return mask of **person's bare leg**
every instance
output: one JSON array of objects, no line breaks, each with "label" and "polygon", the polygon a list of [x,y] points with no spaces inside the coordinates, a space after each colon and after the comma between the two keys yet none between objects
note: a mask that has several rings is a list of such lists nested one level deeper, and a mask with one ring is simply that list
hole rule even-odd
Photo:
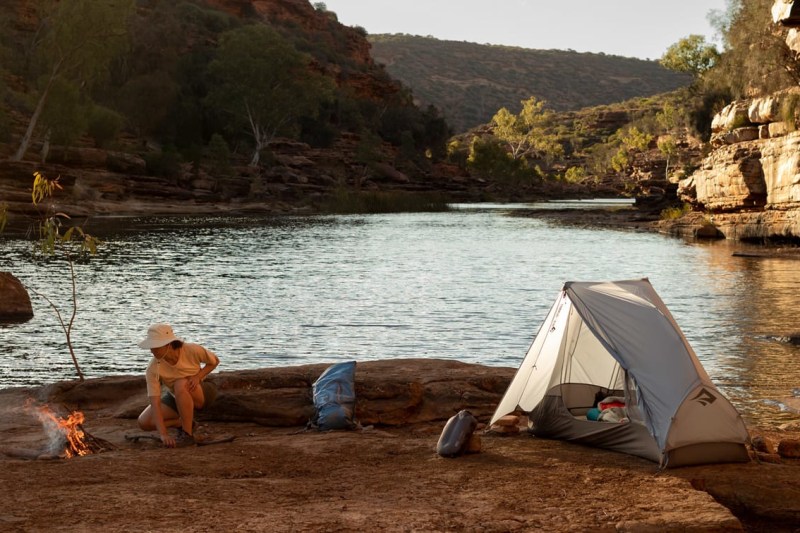
[{"label": "person's bare leg", "polygon": [[[141,430],[152,431],[157,429],[154,418],[154,412],[151,406],[147,406],[143,411],[138,418],[138,424]],[[161,407],[165,425],[167,427],[177,427],[181,425],[181,420],[179,414],[169,407],[162,403]]]},{"label": "person's bare leg", "polygon": [[204,404],[204,394],[201,386],[196,387],[192,392],[188,390],[186,379],[178,379],[174,385],[174,390],[176,402],[180,416],[180,426],[187,434],[192,435],[193,431],[192,427],[193,423],[194,411],[197,408],[201,408]]}]

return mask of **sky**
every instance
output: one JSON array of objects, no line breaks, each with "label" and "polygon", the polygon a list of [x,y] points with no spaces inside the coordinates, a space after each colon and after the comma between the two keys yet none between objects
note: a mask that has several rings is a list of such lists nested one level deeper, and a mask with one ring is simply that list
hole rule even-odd
[{"label": "sky", "polygon": [[513,46],[534,49],[570,49],[580,52],[591,52],[645,59],[659,59],[670,45],[692,34],[703,34],[708,42],[718,42],[715,33],[708,20],[708,13],[713,10],[724,11],[727,0],[671,0],[663,1],[635,0],[324,0],[327,9],[336,13],[340,22],[348,26],[362,26],[369,34],[400,33],[434,37],[438,39]]}]

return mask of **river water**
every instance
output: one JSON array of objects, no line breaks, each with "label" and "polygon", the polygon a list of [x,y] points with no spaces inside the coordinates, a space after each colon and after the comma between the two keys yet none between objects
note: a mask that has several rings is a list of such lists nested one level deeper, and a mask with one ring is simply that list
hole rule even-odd
[{"label": "river water", "polygon": [[[76,265],[79,309],[72,334],[76,355],[87,377],[142,373],[151,355],[135,346],[152,322],[170,322],[179,336],[204,345],[221,356],[220,371],[310,363],[401,358],[444,358],[495,366],[517,367],[564,282],[649,278],[677,320],[713,380],[748,419],[769,423],[800,419],[800,414],[784,403],[800,395],[800,347],[776,341],[775,337],[797,331],[797,289],[800,285],[800,261],[732,256],[738,245],[726,242],[694,243],[655,234],[616,230],[560,227],[534,218],[508,216],[522,205],[479,204],[440,213],[262,218],[123,219],[102,222],[105,244],[89,263]],[[33,297],[35,318],[27,323],[0,327],[0,387],[41,384],[76,377],[56,316],[42,298]],[[71,286],[65,262],[33,260],[30,242],[6,237],[0,241],[0,270],[9,271],[56,303],[69,319]]]}]

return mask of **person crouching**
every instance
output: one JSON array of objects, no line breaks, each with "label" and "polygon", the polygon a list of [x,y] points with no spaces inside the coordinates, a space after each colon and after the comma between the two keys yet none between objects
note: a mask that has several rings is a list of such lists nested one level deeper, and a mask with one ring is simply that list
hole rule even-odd
[{"label": "person crouching", "polygon": [[[216,388],[203,380],[219,365],[219,358],[212,352],[200,345],[186,342],[175,335],[171,326],[167,324],[154,324],[148,328],[146,338],[137,345],[141,348],[149,349],[153,356],[146,369],[146,378],[149,406],[145,408],[138,418],[139,428],[148,431],[158,431],[162,443],[167,447],[180,447],[194,444],[194,411],[208,407],[216,396]],[[167,432],[170,427],[178,427],[175,438]]]}]

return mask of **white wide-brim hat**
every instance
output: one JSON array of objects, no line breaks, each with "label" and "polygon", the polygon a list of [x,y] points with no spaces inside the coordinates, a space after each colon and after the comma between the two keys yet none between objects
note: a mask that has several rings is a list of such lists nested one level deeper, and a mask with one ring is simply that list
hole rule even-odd
[{"label": "white wide-brim hat", "polygon": [[137,344],[140,348],[149,349],[162,347],[174,341],[184,341],[175,335],[171,326],[167,324],[154,324],[147,329],[147,337]]}]

